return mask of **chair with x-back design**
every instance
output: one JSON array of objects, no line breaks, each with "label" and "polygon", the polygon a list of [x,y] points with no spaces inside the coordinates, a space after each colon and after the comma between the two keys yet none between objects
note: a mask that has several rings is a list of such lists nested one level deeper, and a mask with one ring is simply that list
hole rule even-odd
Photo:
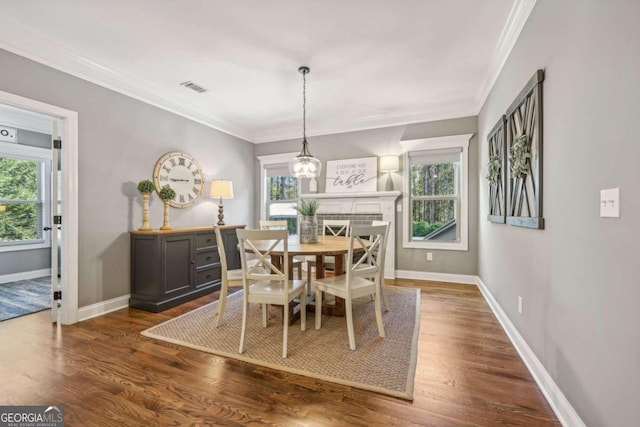
[{"label": "chair with x-back design", "polygon": [[[288,230],[288,224],[286,220],[260,220],[260,229],[267,230]],[[301,257],[294,257],[291,268],[292,268],[292,271],[297,270],[297,279],[302,281],[302,265],[305,260]]]},{"label": "chair with x-back design", "polygon": [[[265,309],[264,305],[283,305],[283,338],[282,357],[287,358],[289,315],[288,305],[297,297],[300,301],[300,315],[302,332],[306,327],[306,293],[304,280],[291,280],[289,276],[288,261],[288,235],[287,230],[251,230],[237,229],[237,233],[241,255],[241,259],[243,275],[243,306],[242,329],[239,350],[242,354],[245,350],[245,341],[250,303],[257,303],[263,305],[263,327],[267,327],[269,310]],[[271,263],[271,254],[276,248],[282,251],[282,264],[279,269]],[[249,266],[250,255],[254,256],[259,261],[253,266]]]},{"label": "chair with x-back design", "polygon": [[[381,274],[382,270],[381,265],[384,261],[384,255],[386,247],[385,237],[387,226],[355,226],[351,228],[349,248],[347,256],[347,266],[345,274],[315,280],[315,328],[319,330],[321,326],[322,296],[323,292],[345,299],[346,316],[349,344],[353,351],[356,347],[355,342],[352,305],[354,299],[373,294],[375,301],[375,314],[380,337],[385,337],[382,319],[380,287]],[[354,248],[357,249],[356,242],[365,250],[363,254],[354,256]]]},{"label": "chair with x-back design", "polygon": [[[350,220],[325,220],[323,222],[322,233],[323,235],[344,236],[349,236]],[[307,267],[307,282],[309,287],[312,282],[312,270],[317,268],[315,257],[306,257]],[[324,266],[325,270],[334,270],[335,263],[334,256],[326,256],[324,259]]]}]

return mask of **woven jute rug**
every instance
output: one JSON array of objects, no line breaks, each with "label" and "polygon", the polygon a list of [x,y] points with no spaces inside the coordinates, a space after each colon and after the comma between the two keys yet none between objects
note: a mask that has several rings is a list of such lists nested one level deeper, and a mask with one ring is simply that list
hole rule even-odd
[{"label": "woven jute rug", "polygon": [[420,313],[419,300],[419,289],[386,286],[390,310],[382,315],[386,338],[379,337],[375,317],[373,301],[368,297],[355,300],[353,307],[356,350],[349,350],[346,322],[345,317],[322,316],[322,329],[314,330],[314,313],[307,312],[307,330],[302,332],[299,320],[289,327],[288,358],[281,358],[282,340],[282,317],[277,311],[272,309],[268,327],[262,328],[261,306],[251,303],[244,354],[238,353],[241,328],[242,308],[242,292],[237,292],[229,296],[222,326],[216,328],[217,301],[141,332],[145,336],[222,356],[292,373],[389,395],[409,400],[413,400],[413,387],[416,366]]}]

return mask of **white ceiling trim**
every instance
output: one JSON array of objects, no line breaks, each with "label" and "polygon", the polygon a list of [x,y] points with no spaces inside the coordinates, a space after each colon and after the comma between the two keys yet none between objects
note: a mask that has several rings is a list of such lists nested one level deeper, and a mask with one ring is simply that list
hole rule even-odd
[{"label": "white ceiling trim", "polygon": [[253,136],[249,129],[202,110],[195,106],[175,101],[173,97],[161,88],[142,79],[102,65],[73,51],[57,42],[30,29],[0,17],[0,47],[11,52],[104,87],[192,120],[207,126],[246,140],[251,140]]},{"label": "white ceiling trim", "polygon": [[511,11],[491,59],[486,79],[476,95],[476,101],[477,107],[476,114],[478,114],[495,83],[519,36],[535,5],[537,0],[516,0]]},{"label": "white ceiling trim", "polygon": [[[328,121],[321,124],[307,118],[307,136],[316,136],[358,131],[380,128],[406,125],[416,123],[477,115],[478,107],[472,102],[460,102],[414,110],[392,114],[384,114],[369,116],[362,116],[344,117],[339,120]],[[302,137],[302,119],[300,122],[277,126],[272,128],[260,130],[255,132],[254,144],[300,138]]]},{"label": "white ceiling trim", "polygon": [[[252,129],[211,113],[203,108],[178,99],[166,91],[147,81],[118,70],[104,66],[33,30],[0,17],[0,47],[17,54],[112,90],[226,133],[254,143],[259,143],[297,138],[301,136],[301,123],[283,123],[262,129]],[[308,135],[313,136],[411,124],[422,122],[474,115],[478,114],[510,53],[537,0],[516,0],[508,19],[492,58],[485,82],[472,101],[464,102],[456,102],[445,105],[431,106],[387,114],[347,117],[336,120],[327,120],[317,127],[311,120]]]}]

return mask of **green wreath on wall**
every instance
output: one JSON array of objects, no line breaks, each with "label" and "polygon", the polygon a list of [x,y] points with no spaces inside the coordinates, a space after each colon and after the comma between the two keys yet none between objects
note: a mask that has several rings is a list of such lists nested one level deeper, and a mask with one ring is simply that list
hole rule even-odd
[{"label": "green wreath on wall", "polygon": [[524,178],[528,173],[529,168],[528,163],[531,156],[528,137],[523,134],[515,139],[510,148],[509,156],[511,176],[513,178]]}]

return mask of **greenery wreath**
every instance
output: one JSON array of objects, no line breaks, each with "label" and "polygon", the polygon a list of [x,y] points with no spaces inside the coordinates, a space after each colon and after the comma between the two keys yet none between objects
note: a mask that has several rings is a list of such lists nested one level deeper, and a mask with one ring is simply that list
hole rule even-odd
[{"label": "greenery wreath", "polygon": [[528,137],[523,134],[515,139],[510,148],[510,152],[509,156],[511,176],[513,178],[522,178],[527,175],[529,170],[528,161],[531,157],[531,153],[529,151]]}]

